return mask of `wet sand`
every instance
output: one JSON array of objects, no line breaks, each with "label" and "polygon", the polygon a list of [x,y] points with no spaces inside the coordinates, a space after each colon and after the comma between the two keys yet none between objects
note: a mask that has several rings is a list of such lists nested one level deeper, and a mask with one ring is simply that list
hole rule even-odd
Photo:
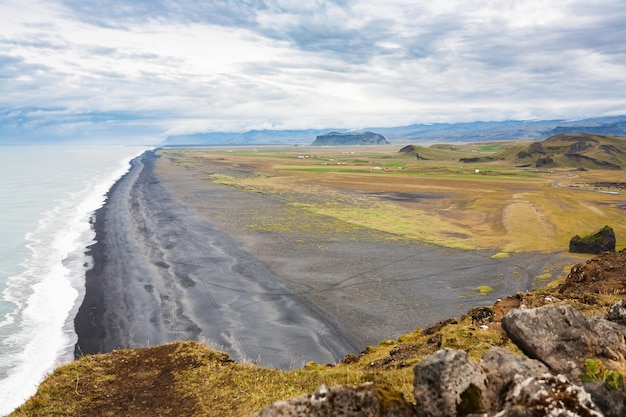
[{"label": "wet sand", "polygon": [[[95,267],[87,273],[86,296],[74,323],[79,337],[76,354],[106,352],[118,348],[146,346],[181,340],[199,340],[230,353],[235,360],[248,359],[263,365],[284,368],[297,367],[306,362],[335,363],[348,353],[356,353],[367,346],[466,312],[471,306],[491,304],[498,298],[531,288],[535,277],[547,270],[558,272],[574,261],[565,254],[524,254],[505,259],[490,259],[494,252],[454,250],[428,245],[390,240],[382,233],[360,228],[338,234],[311,233],[308,229],[273,231],[253,226],[258,222],[298,215],[297,209],[286,204],[280,195],[253,193],[212,183],[202,177],[209,171],[237,175],[236,168],[217,166],[194,169],[179,167],[148,152],[134,161],[131,171],[110,191],[106,205],[96,213],[97,242],[91,249]],[[315,221],[317,229],[332,228],[332,220],[319,216]],[[480,296],[475,287],[488,284],[495,290],[487,296]]]}]

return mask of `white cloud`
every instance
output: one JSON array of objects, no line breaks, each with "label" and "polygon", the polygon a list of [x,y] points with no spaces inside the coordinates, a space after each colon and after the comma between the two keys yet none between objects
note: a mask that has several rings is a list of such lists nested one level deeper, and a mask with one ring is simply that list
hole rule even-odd
[{"label": "white cloud", "polygon": [[0,98],[0,125],[22,135],[40,129],[77,134],[89,127],[89,131],[108,128],[152,131],[158,135],[188,131],[256,128],[263,126],[298,128],[315,127],[351,127],[441,121],[463,121],[486,119],[574,117],[626,113],[626,23],[626,4],[615,0],[558,2],[497,0],[385,1],[243,1],[246,7],[236,7],[224,0],[202,2],[145,0],[105,2],[66,0],[55,3],[26,0],[19,2],[0,1],[3,24],[0,30],[0,74],[3,94]]}]

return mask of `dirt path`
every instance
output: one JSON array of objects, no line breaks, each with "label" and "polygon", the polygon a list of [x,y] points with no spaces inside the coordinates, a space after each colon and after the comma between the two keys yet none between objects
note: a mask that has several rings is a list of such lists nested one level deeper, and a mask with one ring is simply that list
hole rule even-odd
[{"label": "dirt path", "polygon": [[527,198],[526,194],[515,194],[512,201],[505,207],[502,218],[503,224],[508,235],[511,236],[511,242],[505,247],[505,251],[512,252],[549,251],[551,248],[551,239],[554,234],[554,228],[542,213],[539,207]]}]

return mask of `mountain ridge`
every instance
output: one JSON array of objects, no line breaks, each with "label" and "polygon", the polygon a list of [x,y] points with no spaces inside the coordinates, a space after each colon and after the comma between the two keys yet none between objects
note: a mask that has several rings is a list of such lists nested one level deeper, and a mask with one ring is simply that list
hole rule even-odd
[{"label": "mountain ridge", "polygon": [[[415,124],[391,127],[365,127],[357,131],[374,131],[384,136],[389,142],[464,142],[521,139],[542,140],[559,133],[571,133],[578,132],[622,136],[626,136],[626,115],[571,120],[560,119],[546,120],[525,120],[481,121],[453,123]],[[274,129],[252,130],[244,132],[199,132],[169,136],[162,142],[162,146],[204,146],[275,145],[285,144],[290,145],[310,144],[317,136],[331,132],[350,132],[358,129],[323,128],[321,129],[298,129],[286,130]]]}]

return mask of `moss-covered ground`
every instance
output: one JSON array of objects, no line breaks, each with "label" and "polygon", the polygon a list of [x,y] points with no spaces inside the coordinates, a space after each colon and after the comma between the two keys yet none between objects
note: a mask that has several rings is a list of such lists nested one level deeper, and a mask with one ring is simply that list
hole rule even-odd
[{"label": "moss-covered ground", "polygon": [[490,315],[481,314],[484,308],[471,309],[465,316],[445,320],[428,329],[418,329],[395,340],[386,340],[375,346],[370,346],[358,355],[349,355],[336,365],[310,363],[301,368],[289,370],[263,368],[251,363],[236,363],[225,354],[197,342],[180,342],[149,348],[121,350],[101,355],[90,355],[58,368],[41,384],[36,395],[15,411],[11,416],[158,416],[246,416],[276,401],[315,391],[319,385],[357,385],[367,382],[379,384],[401,394],[408,400],[412,399],[413,366],[423,358],[444,347],[466,350],[473,359],[478,360],[489,347],[498,346],[520,353],[500,328],[499,319],[509,309],[521,304],[530,307],[566,302],[589,315],[604,313],[621,297],[596,294],[560,295],[554,283],[551,287],[529,293],[521,293],[506,299],[489,308]]}]

